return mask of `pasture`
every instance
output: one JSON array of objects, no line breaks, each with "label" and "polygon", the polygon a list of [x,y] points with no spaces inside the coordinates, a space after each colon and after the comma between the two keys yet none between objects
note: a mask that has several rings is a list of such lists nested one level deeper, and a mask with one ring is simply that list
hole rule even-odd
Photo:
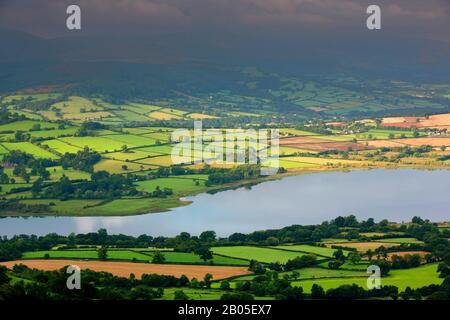
[{"label": "pasture", "polygon": [[398,245],[394,243],[382,242],[349,242],[340,244],[342,243],[327,244],[328,247],[331,247],[331,245],[338,246],[342,246],[346,247],[355,248],[360,252],[364,252],[370,249],[373,250],[383,246],[387,248]]},{"label": "pasture", "polygon": [[[359,271],[355,271],[339,269],[336,270],[332,269],[317,267],[309,267],[305,268],[293,270],[298,273],[298,280],[314,279],[331,278],[351,278],[362,277],[367,278],[367,274],[365,270]],[[233,280],[233,282],[242,281],[248,281],[253,279],[257,276],[253,275],[247,275],[245,276],[239,277]],[[285,272],[279,272],[279,278],[282,278],[286,275],[290,276],[292,280],[293,271],[289,271]]]},{"label": "pasture", "polygon": [[[391,270],[388,276],[381,279],[381,285],[393,285],[398,287],[400,291],[404,291],[406,287],[417,288],[434,284],[440,284],[443,280],[437,272],[437,264],[431,264],[411,269]],[[342,285],[346,285],[356,284],[367,289],[367,277],[357,277],[353,278],[343,278],[321,279],[315,279],[291,282],[294,285],[301,286],[305,292],[311,292],[311,288],[313,284],[317,284],[323,287],[325,290],[338,287]]]},{"label": "pasture", "polygon": [[170,188],[176,193],[181,193],[196,192],[206,190],[204,182],[206,178],[206,175],[199,178],[199,176],[190,178],[189,176],[185,176],[181,177],[177,176],[175,177],[161,178],[143,181],[140,181],[136,183],[138,190],[142,190],[147,192],[151,192],[155,190],[158,185],[161,189],[166,188]]},{"label": "pasture", "polygon": [[108,152],[118,151],[122,149],[125,143],[106,138],[102,137],[91,137],[68,137],[60,138],[59,140],[70,145],[80,148],[88,147],[93,150],[101,153]]},{"label": "pasture", "polygon": [[299,256],[305,255],[305,253],[280,250],[269,248],[258,247],[248,246],[230,246],[228,247],[214,247],[210,249],[214,252],[212,253],[219,254],[225,256],[249,260],[255,260],[261,262],[267,263],[274,262],[286,263],[288,260],[293,259]]},{"label": "pasture", "polygon": [[134,163],[135,162],[130,162],[115,160],[104,159],[94,165],[94,171],[106,171],[112,174],[124,173],[138,171],[151,169],[152,167],[147,165]]},{"label": "pasture", "polygon": [[[306,253],[310,253],[322,256],[329,257],[333,257],[333,253],[338,250],[336,249],[332,249],[325,247],[314,246],[306,245],[284,245],[280,246],[276,246],[271,248],[293,251],[296,251]],[[345,253],[348,254],[347,250]]]},{"label": "pasture", "polygon": [[[25,252],[22,257],[24,259],[42,259],[47,253],[50,259],[98,259],[98,254],[96,250],[48,250],[46,251]],[[139,261],[145,261],[147,262],[151,260],[150,256],[144,254],[128,250],[108,250],[108,259],[113,260],[132,260],[133,258]]]},{"label": "pasture", "polygon": [[7,149],[9,151],[17,150],[20,151],[30,154],[37,158],[56,159],[60,158],[58,156],[46,150],[35,145],[30,142],[16,142],[14,143],[2,143],[3,148]]}]

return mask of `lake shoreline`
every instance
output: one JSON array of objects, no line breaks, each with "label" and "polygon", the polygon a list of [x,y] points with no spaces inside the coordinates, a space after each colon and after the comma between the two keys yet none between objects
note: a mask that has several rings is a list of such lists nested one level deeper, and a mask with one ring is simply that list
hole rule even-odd
[{"label": "lake shoreline", "polygon": [[[19,217],[112,217],[122,217],[135,216],[158,213],[170,212],[177,208],[190,205],[194,202],[185,198],[192,197],[205,193],[210,194],[214,194],[230,190],[235,190],[243,188],[255,186],[267,182],[281,180],[288,177],[312,174],[334,172],[345,172],[375,170],[397,170],[408,169],[433,171],[438,170],[450,170],[449,166],[397,165],[390,164],[386,165],[379,164],[376,166],[352,167],[326,167],[292,170],[285,173],[259,178],[252,180],[243,180],[218,186],[213,186],[199,191],[182,193],[174,197],[157,199],[153,198],[136,198],[135,201],[151,201],[158,200],[158,203],[163,205],[158,205],[145,209],[118,214],[112,213],[108,214],[92,213],[64,213],[60,212],[38,213],[28,213],[9,211],[0,213],[0,218]],[[39,200],[45,200],[51,202],[56,199],[36,199]],[[110,202],[125,200],[123,199],[115,199]],[[84,201],[82,200],[66,200],[69,201]],[[30,202],[35,199],[29,199]]]}]

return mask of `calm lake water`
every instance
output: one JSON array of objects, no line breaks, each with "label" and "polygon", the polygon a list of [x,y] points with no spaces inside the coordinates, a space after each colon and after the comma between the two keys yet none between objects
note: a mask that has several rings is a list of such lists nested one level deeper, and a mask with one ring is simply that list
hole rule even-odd
[{"label": "calm lake water", "polygon": [[0,235],[29,234],[43,235],[52,232],[62,234],[91,232],[105,227],[111,235],[121,233],[131,235],[147,234],[155,236],[172,236],[184,231],[197,234],[205,230],[215,230],[219,236],[225,236],[235,232],[245,233],[268,228],[279,228],[295,224],[315,224],[332,219],[339,215],[353,214],[359,219],[366,219],[372,217],[377,221],[385,218],[395,222],[408,221],[415,215],[435,221],[450,220],[450,170],[427,171],[408,169],[379,170],[306,174],[260,184],[248,189],[243,188],[211,194],[202,194],[186,199],[194,201],[191,205],[174,209],[170,212],[122,217],[60,217],[30,218],[0,218]]}]

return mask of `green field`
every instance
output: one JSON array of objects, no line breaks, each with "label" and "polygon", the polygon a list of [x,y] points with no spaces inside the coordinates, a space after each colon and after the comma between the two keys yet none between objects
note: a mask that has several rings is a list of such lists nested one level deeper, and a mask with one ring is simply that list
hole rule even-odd
[{"label": "green field", "polygon": [[59,125],[55,123],[46,122],[42,121],[24,120],[25,121],[18,121],[11,123],[0,125],[0,132],[7,131],[28,131],[34,127],[32,126],[39,125],[40,125],[41,129],[56,129]]},{"label": "green field", "polygon": [[283,245],[281,246],[271,247],[277,249],[281,249],[293,251],[297,251],[307,253],[311,253],[322,256],[329,257],[333,257],[333,253],[338,250],[324,247],[306,245]]},{"label": "green field", "polygon": [[226,256],[249,260],[256,260],[262,262],[268,263],[273,262],[277,262],[284,263],[299,256],[305,255],[304,253],[296,252],[291,252],[283,250],[279,250],[268,248],[257,247],[247,246],[231,246],[227,247],[213,247],[211,250],[215,253]]},{"label": "green field", "polygon": [[16,188],[31,187],[31,184],[21,183],[16,183],[14,184],[0,184],[0,186],[2,190],[0,193],[1,194],[5,194],[11,190],[12,189]]},{"label": "green field", "polygon": [[[143,190],[149,192],[151,192],[155,190],[158,185],[161,189],[166,188],[170,188],[176,193],[196,192],[206,190],[204,182],[208,177],[205,175],[196,175],[192,177],[187,176],[179,177],[180,176],[175,177],[161,178],[150,180],[137,182],[138,190]],[[198,185],[196,185],[196,181],[198,181]]]},{"label": "green field", "polygon": [[[298,273],[298,280],[305,279],[311,279],[334,278],[348,278],[363,277],[367,278],[367,273],[364,271],[337,270],[315,267],[307,267],[309,268],[298,269],[294,271]],[[233,282],[252,280],[257,276],[253,275],[246,275],[248,276],[243,276],[233,279]],[[279,278],[283,278],[286,275],[292,276],[293,271],[286,272],[280,272],[278,276]]]},{"label": "green field", "polygon": [[142,136],[134,135],[119,134],[116,134],[112,135],[108,135],[102,136],[102,138],[106,138],[118,143],[122,143],[122,145],[127,145],[127,147],[135,147],[150,146],[155,144],[156,140],[152,138]]},{"label": "green field", "polygon": [[32,155],[37,158],[59,159],[57,158],[60,158],[56,155],[35,145],[30,142],[17,142],[13,143],[4,143],[2,144],[4,148],[10,151],[16,150],[20,151],[25,152]]},{"label": "green field", "polygon": [[393,243],[397,243],[401,244],[408,243],[422,244],[423,242],[417,239],[413,238],[388,238],[384,239],[377,240],[374,242],[382,242]]},{"label": "green field", "polygon": [[[353,263],[349,261],[345,261],[340,267],[340,269],[344,270],[357,271],[366,271],[369,265],[368,262],[364,263],[365,262],[360,262],[356,264]],[[319,266],[323,268],[328,268],[328,261],[327,261],[320,263]]]},{"label": "green field", "polygon": [[[381,285],[393,285],[398,287],[400,291],[404,291],[406,287],[417,288],[434,284],[438,284],[442,283],[443,279],[438,277],[437,268],[437,264],[430,264],[416,268],[390,271],[389,276],[381,279]],[[322,279],[298,281],[293,282],[293,285],[301,286],[305,292],[310,292],[313,284],[317,284],[323,287],[325,290],[347,284],[356,284],[365,288],[367,288],[367,278],[362,277],[360,278],[346,278],[326,279]]]},{"label": "green field", "polygon": [[50,167],[47,169],[50,174],[51,180],[58,180],[64,175],[70,179],[73,180],[83,179],[84,180],[90,180],[91,176],[91,174],[87,172],[73,169],[72,168],[64,169],[60,166],[55,166],[57,167]]},{"label": "green field", "polygon": [[[50,259],[98,259],[98,254],[95,249],[81,250],[53,250],[29,252],[25,252],[22,257],[25,259],[40,259],[44,258],[45,254],[48,254]],[[136,250],[120,250],[108,249],[108,259],[115,260],[131,260],[135,259],[139,261],[151,262],[153,257],[154,251]],[[170,252],[162,252],[165,259],[165,263],[182,264],[209,264],[209,262],[202,261],[199,256],[192,253],[176,252],[168,251]],[[212,260],[214,265],[226,265],[247,266],[249,261],[244,260],[214,255]]]},{"label": "green field", "polygon": [[58,139],[70,145],[81,148],[87,147],[98,152],[108,152],[117,151],[121,150],[125,143],[106,138],[102,137],[66,137]]},{"label": "green field", "polygon": [[[46,251],[25,252],[22,257],[25,259],[35,259],[44,258],[44,254],[48,254],[50,258],[55,259],[98,259],[98,255],[97,251],[93,250],[53,250]],[[134,258],[140,261],[149,261],[151,258],[147,255],[136,252],[125,250],[108,250],[108,259],[117,260],[131,260]]]},{"label": "green field", "polygon": [[62,155],[66,153],[77,153],[77,152],[82,150],[82,147],[81,147],[70,145],[62,141],[56,139],[54,140],[50,140],[41,142],[43,143],[41,144],[47,146],[51,149],[57,152]]},{"label": "green field", "polygon": [[[47,205],[52,202],[51,211],[43,214],[44,215],[55,215],[53,214],[73,216],[74,214],[78,216],[97,216],[101,215],[116,216],[133,215],[140,214],[143,212],[148,213],[165,211],[171,208],[188,204],[189,202],[182,201],[174,197],[169,197],[165,198],[126,198],[114,200],[106,203],[101,199],[86,199],[61,201],[56,199],[30,199],[20,200],[21,203],[28,204],[42,204]],[[28,214],[22,214],[26,216]]]}]

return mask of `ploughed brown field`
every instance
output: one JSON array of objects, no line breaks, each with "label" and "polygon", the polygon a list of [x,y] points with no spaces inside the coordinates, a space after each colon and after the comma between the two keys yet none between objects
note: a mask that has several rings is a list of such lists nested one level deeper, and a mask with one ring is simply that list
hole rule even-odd
[{"label": "ploughed brown field", "polygon": [[370,140],[372,141],[367,141],[367,143],[370,147],[381,148],[383,147],[394,148],[404,147],[405,145],[401,143],[396,142],[391,140]]},{"label": "ploughed brown field", "polygon": [[397,127],[410,128],[414,127],[423,128],[427,127],[432,128],[438,128],[442,129],[450,127],[450,113],[446,113],[448,114],[444,114],[432,115],[427,118],[423,117],[396,117],[384,118],[382,121],[382,126],[387,127]]},{"label": "ploughed brown field", "polygon": [[191,279],[195,277],[200,280],[208,273],[212,274],[214,280],[222,279],[235,276],[242,275],[251,274],[246,267],[214,266],[180,265],[138,263],[126,262],[93,261],[71,260],[15,260],[17,261],[1,262],[0,264],[10,268],[17,264],[22,264],[32,268],[49,271],[57,270],[69,265],[74,265],[78,266],[82,269],[88,269],[99,272],[108,272],[120,277],[129,277],[132,272],[138,279],[144,274],[150,274],[171,275],[177,277],[184,275]]},{"label": "ploughed brown field", "polygon": [[446,137],[425,137],[421,138],[410,138],[396,139],[382,140],[378,140],[366,141],[370,147],[380,148],[381,147],[395,147],[412,146],[416,146],[429,145],[433,147],[450,146],[450,138]]}]

